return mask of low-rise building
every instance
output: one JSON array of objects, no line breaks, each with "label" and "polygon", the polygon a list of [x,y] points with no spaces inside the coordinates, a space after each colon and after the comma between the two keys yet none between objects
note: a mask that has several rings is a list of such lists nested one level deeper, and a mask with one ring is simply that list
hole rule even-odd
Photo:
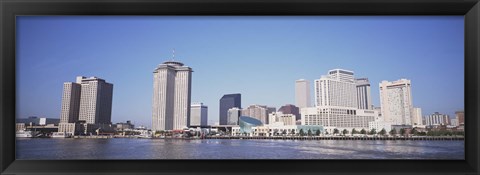
[{"label": "low-rise building", "polygon": [[392,123],[390,123],[383,121],[372,121],[374,122],[369,122],[369,126],[368,131],[372,131],[370,130],[375,129],[376,132],[380,132],[383,129],[385,129],[386,132],[389,132],[392,128]]},{"label": "low-rise building", "polygon": [[379,115],[377,111],[373,110],[358,109],[347,107],[339,107],[321,106],[316,107],[308,108],[301,108],[301,125],[317,125],[327,127],[331,127],[336,128],[340,130],[346,129],[347,130],[352,130],[353,128],[360,129],[369,129],[369,122],[372,122],[379,118]]},{"label": "low-rise building", "polygon": [[[401,133],[402,128],[405,132],[405,134],[409,134],[413,127],[411,126],[413,125],[391,125],[392,129],[394,129],[395,130],[397,134],[401,134]],[[389,132],[388,130],[387,132]]]},{"label": "low-rise building", "polygon": [[22,131],[26,129],[25,124],[26,123],[16,123],[16,131]]},{"label": "low-rise building", "polygon": [[134,125],[130,122],[132,121],[126,121],[126,123],[116,123],[114,126],[115,130],[120,131],[134,129]]},{"label": "low-rise building", "polygon": [[444,114],[441,114],[437,112],[436,112],[433,114],[425,116],[425,125],[429,126],[438,125],[449,125],[450,123],[449,116]]},{"label": "low-rise building", "polygon": [[315,135],[324,134],[324,131],[323,126],[305,125],[283,125],[276,123],[276,124],[257,126],[252,127],[249,133],[243,133],[241,132],[241,128],[240,126],[232,128],[232,136],[286,136],[311,135]]},{"label": "low-rise building", "polygon": [[[323,126],[315,125],[287,125],[283,122],[275,122],[267,125],[263,125],[259,120],[250,117],[242,116],[239,121],[240,125],[238,126],[233,126],[231,134],[233,136],[285,136],[308,135],[315,135],[324,134],[324,130]],[[292,115],[290,115],[294,121],[295,117]]]},{"label": "low-rise building", "polygon": [[30,116],[32,117],[24,118],[18,118],[16,119],[16,123],[25,123],[25,125],[30,126],[42,126],[50,124],[52,124],[56,126],[58,126],[60,119],[50,118],[42,117]]},{"label": "low-rise building", "polygon": [[296,125],[296,116],[292,114],[285,114],[281,112],[274,112],[269,114],[269,122],[272,123],[279,122],[283,122],[285,126],[286,125]]}]

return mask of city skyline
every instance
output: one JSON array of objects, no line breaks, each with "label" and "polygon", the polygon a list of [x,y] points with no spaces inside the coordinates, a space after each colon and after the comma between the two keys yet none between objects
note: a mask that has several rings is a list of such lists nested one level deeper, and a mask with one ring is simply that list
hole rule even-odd
[{"label": "city skyline", "polygon": [[[414,85],[412,92],[415,107],[421,107],[424,115],[436,112],[452,115],[454,111],[463,109],[463,18],[447,17],[424,17],[412,19],[405,17],[333,17],[329,18],[299,17],[231,18],[210,17],[122,18],[103,17],[99,18],[77,17],[20,17],[18,21],[18,46],[17,117],[40,116],[59,118],[60,114],[62,83],[78,75],[93,75],[105,78],[116,85],[112,113],[112,122],[131,120],[137,125],[150,126],[151,114],[151,72],[155,65],[168,60],[172,47],[179,51],[176,59],[194,68],[195,74],[192,80],[192,101],[201,101],[209,106],[209,124],[213,124],[211,119],[218,120],[218,100],[223,94],[242,93],[242,105],[261,104],[278,108],[286,104],[295,104],[294,89],[294,80],[303,79],[311,81],[318,79],[328,70],[339,68],[355,71],[356,76],[370,79],[373,105],[380,106],[378,84],[383,80],[392,81],[404,78],[410,79]],[[146,31],[148,27],[158,28],[159,34],[150,39],[143,35],[134,35]],[[100,35],[126,24],[119,21],[137,26],[116,31],[108,35]],[[230,41],[239,40],[230,46],[224,46],[220,39],[225,37]],[[199,47],[196,43],[210,37],[213,41]],[[232,30],[244,25],[251,26],[248,30]],[[359,31],[345,30],[349,27],[357,26]],[[272,26],[279,28],[271,32],[265,28]],[[213,26],[208,27],[198,22],[205,21]],[[81,41],[82,47],[77,47],[74,41]],[[293,24],[299,25],[298,30],[288,26]],[[298,46],[289,43],[293,41],[303,43]],[[246,36],[256,36],[252,39],[240,39]],[[141,45],[138,47],[128,44],[133,42]],[[107,70],[99,69],[105,65],[109,65]],[[201,31],[190,35],[196,28]],[[394,39],[403,41],[399,46]],[[442,88],[432,87],[432,85],[442,85]],[[38,85],[33,89],[29,89],[33,84]],[[161,42],[157,42],[159,38],[165,38]],[[88,64],[98,60],[98,64]],[[181,29],[190,26],[191,30]],[[165,25],[170,28],[161,30]],[[346,53],[341,50],[346,50],[353,53]],[[361,45],[363,41],[370,44]],[[345,35],[354,38],[349,40]],[[62,36],[71,40],[65,41]],[[88,30],[79,31],[83,27]],[[313,29],[321,29],[318,33]],[[394,26],[397,30],[390,31]],[[92,43],[89,39],[99,42]],[[286,36],[280,39],[276,36]],[[431,66],[421,66],[424,63]],[[334,35],[326,38],[327,34]],[[54,52],[62,49],[66,51]]]}]

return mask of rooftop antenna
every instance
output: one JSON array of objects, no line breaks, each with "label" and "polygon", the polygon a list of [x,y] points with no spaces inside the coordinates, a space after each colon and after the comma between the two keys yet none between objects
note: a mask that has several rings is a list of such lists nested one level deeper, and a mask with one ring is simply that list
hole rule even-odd
[{"label": "rooftop antenna", "polygon": [[171,52],[173,52],[172,57],[172,61],[174,61],[175,55],[175,49],[173,47],[173,51]]}]

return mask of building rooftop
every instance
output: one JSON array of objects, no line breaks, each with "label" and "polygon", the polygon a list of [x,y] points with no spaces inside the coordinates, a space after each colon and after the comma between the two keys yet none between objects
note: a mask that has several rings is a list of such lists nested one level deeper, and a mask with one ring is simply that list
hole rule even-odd
[{"label": "building rooftop", "polygon": [[247,116],[240,116],[239,119],[239,121],[242,121],[250,124],[257,125],[263,125],[261,121],[255,118]]},{"label": "building rooftop", "polygon": [[235,97],[242,95],[240,93],[236,93],[234,94],[226,94],[222,96],[222,98]]},{"label": "building rooftop", "polygon": [[328,71],[330,75],[331,73],[332,72],[336,72],[334,73],[338,72],[342,73],[353,74],[354,72],[349,70],[343,69],[342,69],[336,68],[338,69],[333,69]]},{"label": "building rooftop", "polygon": [[166,61],[162,64],[171,65],[180,66],[184,66],[184,64],[180,62],[176,61]]}]

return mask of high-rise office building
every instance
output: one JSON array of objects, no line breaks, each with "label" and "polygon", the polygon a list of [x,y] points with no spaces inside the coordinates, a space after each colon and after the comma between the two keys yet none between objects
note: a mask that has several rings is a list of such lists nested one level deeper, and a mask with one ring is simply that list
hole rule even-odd
[{"label": "high-rise office building", "polygon": [[191,105],[190,120],[190,126],[205,126],[207,125],[208,117],[208,106],[204,105],[202,104],[204,103],[194,103]]},{"label": "high-rise office building", "polygon": [[80,97],[81,89],[81,85],[76,83],[70,82],[65,82],[63,86],[62,104],[61,108],[60,123],[74,123],[74,122],[78,121],[79,117]]},{"label": "high-rise office building", "polygon": [[299,108],[294,105],[290,104],[286,104],[286,105],[280,107],[278,111],[278,112],[282,112],[284,114],[290,114],[295,115],[295,120],[300,120],[301,118],[299,110]]},{"label": "high-rise office building", "polygon": [[87,78],[83,77],[77,77],[77,83],[80,83],[81,87],[80,104],[79,116],[79,120],[85,121],[88,124],[111,124],[111,115],[112,101],[113,85],[100,78],[94,77]]},{"label": "high-rise office building", "polygon": [[[91,77],[87,78],[82,76],[78,76],[75,83],[69,82],[64,83],[61,114],[58,132],[64,132],[73,134],[79,132],[85,133],[90,132],[99,127],[105,128],[103,126],[111,124],[111,115],[113,92],[113,84],[109,83],[102,79],[95,77]],[[81,127],[77,122],[85,123]]]},{"label": "high-rise office building", "polygon": [[370,84],[368,78],[358,78],[360,79],[355,79],[357,95],[357,101],[358,109],[372,109],[373,105],[372,104],[371,95],[371,91]]},{"label": "high-rise office building", "polygon": [[296,106],[298,106],[300,108],[310,107],[311,106],[310,89],[309,81],[304,79],[300,79],[295,81],[295,100]]},{"label": "high-rise office building", "polygon": [[456,111],[455,114],[457,121],[457,126],[460,126],[465,124],[464,113],[464,111]]},{"label": "high-rise office building", "polygon": [[241,115],[241,109],[236,107],[229,109],[227,115],[227,125],[238,125],[238,120]]},{"label": "high-rise office building", "polygon": [[269,124],[268,113],[268,107],[264,105],[257,105],[253,104],[255,105],[251,105],[246,108],[242,109],[241,115],[250,117],[255,118],[259,120],[264,124]]},{"label": "high-rise office building", "polygon": [[356,86],[354,78],[354,73],[351,71],[340,69],[329,70],[328,74],[315,81],[315,98],[316,106],[331,106],[344,107],[357,108],[357,99]]},{"label": "high-rise office building", "polygon": [[219,109],[219,124],[222,125],[227,125],[228,123],[228,110],[235,107],[237,108],[241,108],[241,94],[239,93],[235,93],[237,94],[225,94],[219,101],[220,108]]},{"label": "high-rise office building", "polygon": [[412,125],[412,108],[413,108],[411,92],[411,81],[406,79],[401,79],[396,81],[391,82],[387,81],[383,81],[379,83],[380,91],[380,101],[381,105],[382,115],[385,121],[393,124],[394,125]]},{"label": "high-rise office building", "polygon": [[189,67],[180,62],[174,61],[166,61],[158,66],[153,73],[153,93],[152,116],[152,131],[169,130],[180,130],[189,127],[190,121],[191,91],[191,86],[192,68]]}]

